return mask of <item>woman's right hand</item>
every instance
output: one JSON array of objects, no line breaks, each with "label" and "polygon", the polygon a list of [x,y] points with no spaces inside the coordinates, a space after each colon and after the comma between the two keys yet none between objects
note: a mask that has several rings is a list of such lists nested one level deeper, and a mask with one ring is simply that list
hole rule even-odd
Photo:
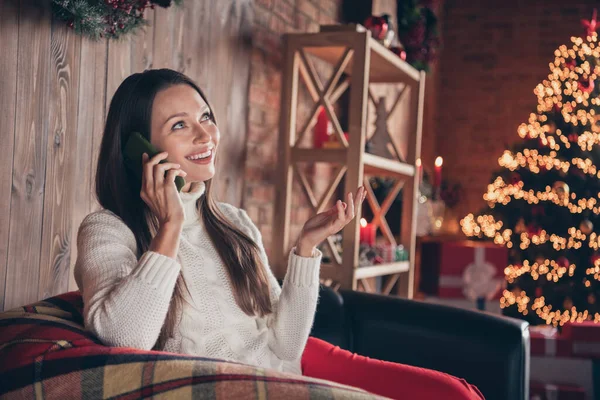
[{"label": "woman's right hand", "polygon": [[143,200],[157,217],[161,226],[167,222],[183,224],[184,216],[183,204],[178,192],[174,181],[177,174],[183,177],[188,174],[180,169],[180,165],[175,163],[158,163],[162,160],[167,158],[168,152],[162,152],[149,159],[146,153],[143,154],[142,159],[143,168],[141,189],[140,196]]}]

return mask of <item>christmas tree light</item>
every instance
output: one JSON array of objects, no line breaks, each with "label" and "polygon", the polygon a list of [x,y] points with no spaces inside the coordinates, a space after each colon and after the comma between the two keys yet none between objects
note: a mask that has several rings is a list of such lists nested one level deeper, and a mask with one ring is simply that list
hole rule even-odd
[{"label": "christmas tree light", "polygon": [[498,158],[500,170],[495,174],[483,197],[489,207],[477,215],[469,214],[460,221],[464,234],[471,238],[491,240],[508,248],[510,263],[505,269],[506,287],[499,302],[505,314],[526,319],[533,324],[549,324],[561,327],[565,322],[590,320],[600,324],[600,304],[595,300],[600,294],[600,116],[600,46],[598,42],[596,12],[591,21],[583,22],[587,29],[585,38],[572,37],[570,46],[562,45],[554,52],[555,60],[549,64],[550,73],[533,91],[537,98],[537,107],[517,129],[520,140]]}]

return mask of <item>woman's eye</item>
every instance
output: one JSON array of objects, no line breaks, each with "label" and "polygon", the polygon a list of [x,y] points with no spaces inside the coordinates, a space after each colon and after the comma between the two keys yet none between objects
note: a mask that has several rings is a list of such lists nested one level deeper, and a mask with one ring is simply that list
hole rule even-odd
[{"label": "woman's eye", "polygon": [[211,113],[209,112],[205,112],[207,113],[204,113],[201,120],[204,121],[211,120],[212,118]]},{"label": "woman's eye", "polygon": [[180,122],[175,123],[172,128],[174,128],[179,125],[182,124],[183,126],[184,122],[182,121],[178,121]]}]

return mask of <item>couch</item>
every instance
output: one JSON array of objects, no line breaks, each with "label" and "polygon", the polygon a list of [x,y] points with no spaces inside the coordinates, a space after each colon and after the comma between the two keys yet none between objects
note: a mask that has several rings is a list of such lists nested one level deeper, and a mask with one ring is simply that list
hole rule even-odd
[{"label": "couch", "polygon": [[529,375],[530,351],[528,323],[521,320],[475,311],[434,304],[354,291],[341,291],[337,293],[328,288],[322,288],[318,307],[311,335],[356,353],[373,358],[437,370],[465,379],[478,387],[488,400],[524,400],[529,398]]},{"label": "couch", "polygon": [[[80,292],[74,291],[0,313],[0,398],[82,398],[119,396],[123,398],[155,397],[244,399],[273,398],[320,398],[375,399],[379,397],[358,389],[322,380],[278,372],[228,361],[156,351],[107,347],[83,328],[82,301]],[[487,399],[525,399],[528,387],[529,340],[527,323],[498,316],[383,296],[349,291],[337,293],[323,286],[311,335],[366,356],[439,370],[463,378],[479,387]]]}]

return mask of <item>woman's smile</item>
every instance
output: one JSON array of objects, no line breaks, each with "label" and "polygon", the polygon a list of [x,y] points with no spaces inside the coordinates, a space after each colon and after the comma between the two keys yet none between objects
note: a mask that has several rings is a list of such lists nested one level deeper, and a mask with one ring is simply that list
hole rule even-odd
[{"label": "woman's smile", "polygon": [[210,154],[211,156],[212,148],[210,147],[204,150],[200,151],[199,151],[189,156],[186,156],[186,158],[191,160],[195,159],[208,157]]},{"label": "woman's smile", "polygon": [[212,162],[213,158],[213,149],[211,149],[206,152],[196,155],[191,158],[186,157],[186,161],[187,160],[195,164],[208,164]]}]

